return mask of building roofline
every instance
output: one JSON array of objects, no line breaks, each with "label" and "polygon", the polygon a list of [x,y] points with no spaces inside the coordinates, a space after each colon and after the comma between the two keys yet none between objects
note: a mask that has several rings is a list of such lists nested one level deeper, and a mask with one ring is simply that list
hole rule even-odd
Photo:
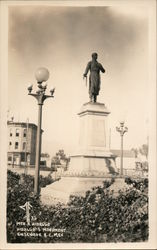
[{"label": "building roofline", "polygon": [[[124,148],[123,153],[123,157],[128,158],[135,158],[134,152],[131,150],[125,150]],[[119,149],[113,149],[109,150],[115,155],[117,156],[115,157],[120,157],[121,153],[121,150]]]},{"label": "building roofline", "polygon": [[17,126],[15,125],[23,127],[27,127],[27,123],[29,127],[36,127],[37,129],[37,125],[33,123],[21,122],[17,122],[7,121],[7,125],[13,125]]}]

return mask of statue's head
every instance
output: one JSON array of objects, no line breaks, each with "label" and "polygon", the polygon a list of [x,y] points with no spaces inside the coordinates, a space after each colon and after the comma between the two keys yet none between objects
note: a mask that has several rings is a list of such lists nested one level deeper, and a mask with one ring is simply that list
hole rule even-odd
[{"label": "statue's head", "polygon": [[98,58],[98,54],[94,52],[93,54],[92,52],[92,58],[96,60]]}]

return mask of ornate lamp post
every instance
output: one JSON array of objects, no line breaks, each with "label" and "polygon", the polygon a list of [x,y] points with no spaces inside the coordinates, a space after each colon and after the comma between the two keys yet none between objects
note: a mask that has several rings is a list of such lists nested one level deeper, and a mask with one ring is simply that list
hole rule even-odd
[{"label": "ornate lamp post", "polygon": [[48,85],[42,85],[42,83],[48,80],[49,76],[49,71],[45,68],[40,68],[36,70],[35,76],[37,81],[38,87],[38,91],[37,89],[36,93],[31,93],[33,88],[32,85],[28,87],[28,95],[30,95],[36,98],[38,103],[38,123],[37,134],[36,149],[36,153],[35,172],[35,176],[34,191],[34,195],[39,195],[39,179],[40,165],[41,147],[41,137],[42,129],[41,131],[42,117],[42,106],[47,98],[54,97],[53,95],[55,90],[55,89],[50,90],[50,94],[52,95],[46,95],[45,93],[47,86]]},{"label": "ornate lamp post", "polygon": [[123,174],[123,139],[124,133],[128,131],[128,128],[126,127],[124,127],[124,121],[123,121],[121,122],[120,123],[120,127],[116,127],[116,130],[120,133],[121,139],[121,159],[120,172],[121,177]]}]

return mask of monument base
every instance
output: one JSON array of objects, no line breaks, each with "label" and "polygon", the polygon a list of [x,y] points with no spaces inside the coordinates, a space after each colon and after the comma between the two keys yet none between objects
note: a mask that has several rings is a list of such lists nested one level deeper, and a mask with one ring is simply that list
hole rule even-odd
[{"label": "monument base", "polygon": [[106,178],[100,177],[85,177],[81,176],[83,177],[61,177],[61,179],[41,189],[41,201],[43,204],[50,205],[54,205],[58,203],[67,204],[71,195],[80,196],[85,196],[86,192],[96,186],[103,186],[103,181],[107,180],[107,179],[111,180],[111,177],[104,177]]},{"label": "monument base", "polygon": [[70,162],[68,171],[64,172],[64,176],[81,176],[88,177],[93,176],[98,177],[113,176],[111,175],[118,173],[115,162],[115,158],[112,156],[108,156],[84,155],[75,155],[70,157]]},{"label": "monument base", "polygon": [[[79,196],[85,196],[87,191],[92,189],[94,187],[99,186],[103,187],[103,182],[107,180],[107,181],[111,181],[111,177],[103,177],[105,178],[99,177],[92,177],[88,178],[84,177],[62,177],[60,180],[53,183],[41,189],[41,201],[43,204],[51,206],[60,203],[66,206],[69,201],[71,195]],[[109,190],[113,190],[114,192],[114,196],[120,195],[119,194],[119,190],[124,191],[129,187],[125,182],[125,178],[119,177],[115,177],[115,181],[114,182],[108,189]]]}]

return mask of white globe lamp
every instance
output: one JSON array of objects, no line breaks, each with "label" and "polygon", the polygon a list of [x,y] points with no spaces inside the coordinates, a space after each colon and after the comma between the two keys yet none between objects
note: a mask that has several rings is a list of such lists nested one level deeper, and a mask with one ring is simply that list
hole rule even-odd
[{"label": "white globe lamp", "polygon": [[49,77],[49,73],[48,69],[44,68],[45,67],[41,67],[37,69],[35,73],[35,77],[38,83],[41,83],[47,81]]}]

